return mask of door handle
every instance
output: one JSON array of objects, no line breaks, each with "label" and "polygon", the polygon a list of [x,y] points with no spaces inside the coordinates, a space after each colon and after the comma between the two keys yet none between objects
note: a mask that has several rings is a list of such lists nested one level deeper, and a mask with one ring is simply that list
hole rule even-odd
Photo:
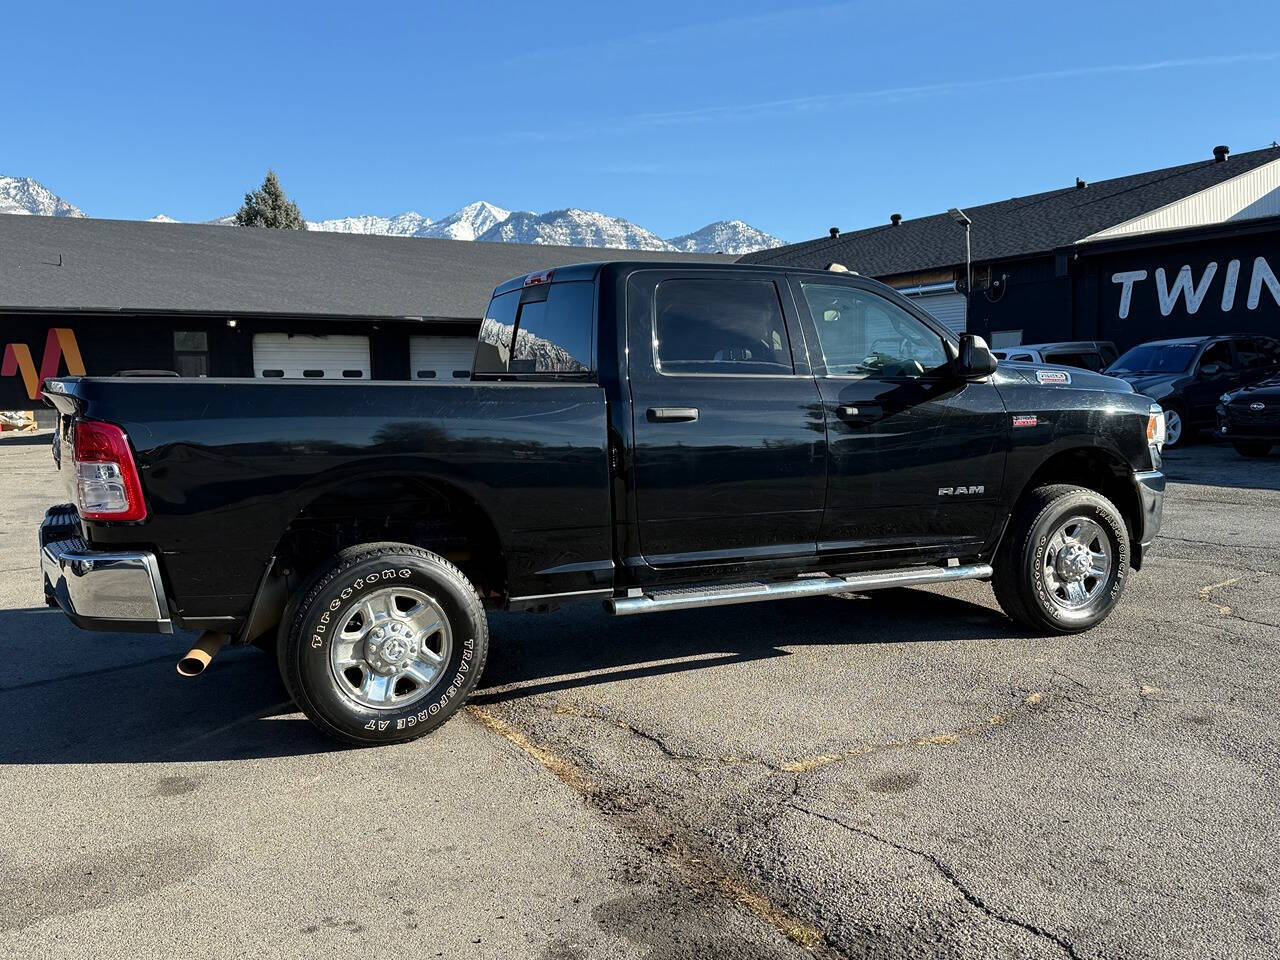
[{"label": "door handle", "polygon": [[647,411],[647,419],[651,422],[690,422],[698,420],[699,412],[697,408],[691,407],[649,407]]},{"label": "door handle", "polygon": [[837,409],[837,414],[840,419],[848,421],[867,421],[879,418],[883,412],[879,404],[863,404],[856,406],[850,405],[840,405]]}]

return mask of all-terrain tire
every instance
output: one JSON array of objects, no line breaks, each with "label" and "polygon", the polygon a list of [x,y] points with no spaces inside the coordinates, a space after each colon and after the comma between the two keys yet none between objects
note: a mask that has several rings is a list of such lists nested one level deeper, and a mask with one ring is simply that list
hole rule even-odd
[{"label": "all-terrain tire", "polygon": [[[488,654],[488,624],[480,597],[466,576],[447,560],[425,549],[402,543],[372,543],[344,549],[300,588],[287,613],[288,623],[279,652],[282,677],[289,692],[306,716],[327,735],[346,743],[363,746],[408,742],[434,730],[460,708],[481,677]],[[392,701],[375,706],[360,702],[330,657],[331,649],[352,622],[359,623],[361,604],[389,588],[409,590],[428,598],[444,619],[451,639],[436,676],[418,692],[411,690],[416,699],[402,704]]]},{"label": "all-terrain tire", "polygon": [[[993,587],[997,601],[1006,614],[1017,623],[1038,632],[1069,634],[1088,630],[1106,618],[1119,600],[1129,572],[1130,554],[1129,532],[1124,520],[1112,502],[1095,491],[1073,485],[1063,484],[1042,486],[1028,493],[1018,506],[994,562]],[[1073,609],[1068,598],[1059,595],[1050,576],[1056,577],[1051,541],[1055,533],[1076,520],[1083,520],[1097,528],[1097,544],[1109,559],[1106,576],[1083,580],[1089,600]]]}]

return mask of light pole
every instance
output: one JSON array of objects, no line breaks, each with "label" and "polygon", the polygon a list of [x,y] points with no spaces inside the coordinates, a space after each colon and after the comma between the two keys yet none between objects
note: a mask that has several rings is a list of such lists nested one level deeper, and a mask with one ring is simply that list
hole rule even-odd
[{"label": "light pole", "polygon": [[972,221],[961,209],[952,207],[947,211],[954,221],[963,226],[965,233],[966,257],[965,322],[965,329],[968,329],[967,317],[969,300],[971,295],[972,282],[971,269],[971,251],[970,234]]}]

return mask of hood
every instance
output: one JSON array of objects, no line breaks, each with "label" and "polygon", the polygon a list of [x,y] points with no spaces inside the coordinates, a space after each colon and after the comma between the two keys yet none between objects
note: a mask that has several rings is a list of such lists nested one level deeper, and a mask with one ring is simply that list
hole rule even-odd
[{"label": "hood", "polygon": [[1064,389],[1099,390],[1122,393],[1133,393],[1133,388],[1125,380],[1081,368],[1041,363],[1000,361],[998,369],[1007,373],[1020,375],[1029,384]]},{"label": "hood", "polygon": [[1233,399],[1240,398],[1264,398],[1272,400],[1280,400],[1280,377],[1274,377],[1267,380],[1240,389],[1233,392]]},{"label": "hood", "polygon": [[1122,377],[1137,393],[1150,396],[1157,400],[1171,393],[1185,375],[1181,373],[1128,375]]}]

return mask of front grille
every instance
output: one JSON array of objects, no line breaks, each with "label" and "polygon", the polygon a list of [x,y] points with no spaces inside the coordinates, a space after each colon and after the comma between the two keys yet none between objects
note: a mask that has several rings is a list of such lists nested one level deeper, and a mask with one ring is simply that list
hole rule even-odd
[{"label": "front grille", "polygon": [[1257,411],[1249,409],[1251,403],[1261,401],[1238,401],[1231,404],[1227,411],[1228,420],[1231,427],[1248,428],[1280,428],[1280,401],[1273,401],[1267,402],[1263,410]]}]

